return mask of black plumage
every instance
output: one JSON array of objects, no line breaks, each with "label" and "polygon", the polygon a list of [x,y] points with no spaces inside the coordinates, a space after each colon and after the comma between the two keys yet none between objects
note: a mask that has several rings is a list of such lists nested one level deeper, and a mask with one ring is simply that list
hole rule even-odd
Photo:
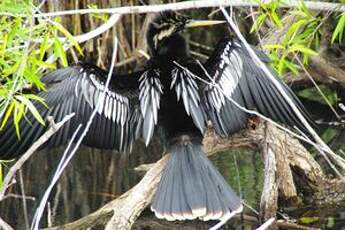
[{"label": "black plumage", "polygon": [[[148,145],[155,132],[159,135],[166,148],[171,155],[153,202],[152,209],[157,217],[172,220],[179,220],[199,218],[205,220],[229,217],[242,210],[241,201],[208,159],[202,149],[203,134],[210,121],[219,136],[231,135],[244,127],[249,115],[232,102],[248,109],[253,109],[274,120],[304,130],[304,127],[287,102],[269,79],[252,59],[242,43],[235,39],[222,39],[207,62],[202,66],[191,56],[185,39],[180,32],[187,27],[210,24],[210,22],[196,22],[182,15],[169,11],[156,16],[149,25],[147,37],[151,58],[141,70],[128,75],[112,75],[109,91],[101,98],[108,72],[88,64],[80,64],[76,66],[57,70],[41,78],[49,87],[48,91],[39,93],[45,100],[49,107],[45,107],[41,104],[35,103],[43,117],[52,116],[57,123],[66,115],[74,112],[75,116],[49,140],[45,147],[51,147],[67,143],[79,124],[86,124],[98,101],[102,100],[94,121],[83,143],[92,147],[107,149],[115,149],[123,152],[130,151],[133,142],[140,138]],[[46,129],[30,115],[20,122],[21,132],[21,140],[17,138],[14,128],[10,122],[0,134],[0,159],[12,158],[24,152]],[[277,78],[282,87],[306,117],[311,120],[296,96],[282,81]],[[262,61],[266,63],[270,61],[262,51],[254,50]]]}]

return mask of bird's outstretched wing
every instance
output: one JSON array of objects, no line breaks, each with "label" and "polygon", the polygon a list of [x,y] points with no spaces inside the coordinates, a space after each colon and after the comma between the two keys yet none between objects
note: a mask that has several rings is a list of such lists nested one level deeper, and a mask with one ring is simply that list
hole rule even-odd
[{"label": "bird's outstretched wing", "polygon": [[[241,106],[248,109],[255,109],[260,113],[274,120],[305,131],[305,128],[287,102],[274,84],[256,64],[251,57],[244,46],[240,41],[225,39],[220,42],[214,52],[205,64],[208,73],[214,84],[205,86],[203,94],[203,99],[208,116],[219,135],[226,136],[234,133],[245,126],[249,114],[240,109],[231,99]],[[297,106],[305,117],[312,123],[312,121],[303,106],[295,95],[286,84],[277,77],[275,77],[281,85],[285,92]],[[264,63],[270,62],[268,58],[263,52],[253,49]],[[277,76],[276,73],[272,69],[272,75]],[[204,79],[211,81],[209,78]]]},{"label": "bird's outstretched wing", "polygon": [[[62,127],[48,142],[44,147],[48,147],[55,146],[67,143],[79,124],[85,126],[89,119],[92,112],[95,108],[98,101],[101,102],[90,128],[82,143],[89,146],[106,149],[115,149],[121,151],[128,151],[136,138],[140,136],[142,128],[137,127],[143,118],[140,113],[138,100],[139,88],[139,78],[142,72],[136,72],[130,75],[134,76],[113,75],[110,83],[109,90],[104,94],[105,84],[108,73],[96,67],[86,64],[57,70],[49,74],[42,79],[46,84],[51,85],[47,91],[39,93],[39,96],[43,98],[47,104],[48,108],[39,103],[34,103],[43,118],[52,116],[55,122],[59,122],[68,114],[75,113],[75,116]],[[47,127],[42,125],[29,113],[26,119],[23,118],[20,122],[20,139],[19,141],[13,125],[10,121],[5,128],[0,132],[0,159],[11,158],[23,153],[29,147],[44,133]]]}]

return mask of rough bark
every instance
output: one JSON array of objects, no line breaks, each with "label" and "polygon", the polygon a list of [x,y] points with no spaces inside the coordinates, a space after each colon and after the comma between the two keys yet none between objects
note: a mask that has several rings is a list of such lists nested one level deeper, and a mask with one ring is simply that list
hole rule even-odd
[{"label": "rough bark", "polygon": [[[262,222],[267,221],[272,218],[276,219],[276,214],[278,207],[278,194],[277,169],[277,163],[276,158],[270,143],[266,142],[265,146],[263,148],[263,155],[265,164],[265,168],[264,185],[260,203],[260,215]],[[270,227],[270,229],[277,229],[276,223],[273,223]]]}]

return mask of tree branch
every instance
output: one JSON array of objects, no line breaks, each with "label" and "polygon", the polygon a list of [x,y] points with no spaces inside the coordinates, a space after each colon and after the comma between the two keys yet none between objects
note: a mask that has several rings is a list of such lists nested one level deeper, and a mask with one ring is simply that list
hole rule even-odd
[{"label": "tree branch", "polygon": [[[295,139],[285,132],[266,122],[249,121],[250,127],[243,131],[229,138],[222,139],[218,137],[212,129],[207,130],[204,140],[204,149],[209,155],[226,150],[236,148],[249,148],[257,150],[262,149],[265,143],[269,143],[271,149],[274,154],[276,159],[285,159],[287,168],[276,166],[276,184],[278,191],[279,200],[284,199],[285,195],[290,193],[284,185],[288,183],[287,180],[294,185],[294,183],[286,174],[297,175],[299,179],[297,185],[302,192],[308,188],[308,192],[311,196],[326,197],[329,191],[327,191],[329,180],[324,174],[319,165],[302,145]],[[137,185],[116,199],[108,203],[97,211],[74,222],[61,226],[47,228],[50,230],[62,229],[66,230],[73,229],[83,229],[100,225],[104,226],[108,223],[107,229],[129,229],[133,224],[143,210],[150,204],[159,182],[163,170],[168,158],[166,154],[163,158],[154,164],[149,166],[149,170]],[[345,186],[338,180],[333,180],[332,186],[337,188],[338,197],[337,202],[344,202],[345,198],[340,194],[344,194]],[[297,192],[292,192],[292,195],[288,196],[288,200],[297,195]],[[269,199],[273,196],[267,196],[266,202],[270,202]],[[111,220],[108,224],[109,219]]]},{"label": "tree branch", "polygon": [[15,174],[22,166],[31,156],[31,155],[35,153],[39,147],[43,144],[55,133],[69,120],[74,116],[74,113],[71,114],[66,116],[59,123],[55,124],[51,118],[50,122],[50,126],[48,130],[31,146],[21,158],[17,160],[15,164],[11,167],[9,171],[6,175],[4,179],[2,187],[0,193],[0,201],[4,200],[5,193],[11,181]]},{"label": "tree branch", "polygon": [[[231,0],[233,1],[225,0],[210,1],[208,0],[196,0],[192,1],[188,1],[175,3],[163,4],[148,5],[142,6],[129,6],[113,8],[97,9],[88,9],[70,10],[54,12],[34,14],[33,16],[36,18],[45,17],[52,17],[68,15],[83,14],[107,13],[112,14],[130,14],[135,13],[137,14],[158,12],[170,10],[180,10],[202,8],[217,7],[221,6],[225,7],[229,6],[236,7],[255,7],[259,6],[259,2],[252,0]],[[345,6],[339,3],[319,2],[309,1],[305,1],[305,6],[311,10],[326,11],[330,11],[345,12]],[[295,8],[300,6],[300,1],[296,0],[288,0],[280,4],[280,8]],[[25,15],[8,13],[9,12],[0,12],[0,15],[15,16],[20,16],[25,17]]]}]

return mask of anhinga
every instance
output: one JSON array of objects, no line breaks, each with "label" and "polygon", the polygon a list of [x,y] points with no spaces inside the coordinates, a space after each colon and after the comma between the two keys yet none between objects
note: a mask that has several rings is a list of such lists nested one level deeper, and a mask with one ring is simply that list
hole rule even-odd
[{"label": "anhinga", "polygon": [[[129,151],[134,141],[141,137],[147,146],[156,130],[170,155],[169,159],[151,207],[157,217],[172,220],[181,220],[199,218],[203,220],[217,219],[237,213],[242,210],[241,201],[224,179],[207,158],[202,148],[203,135],[209,121],[221,137],[228,136],[243,128],[250,115],[242,110],[238,105],[251,109],[255,109],[262,114],[290,126],[296,126],[303,130],[303,126],[279,91],[252,59],[242,43],[235,39],[222,39],[209,59],[202,65],[191,57],[186,40],[181,33],[185,28],[207,25],[218,24],[220,21],[196,21],[177,13],[169,11],[159,14],[150,22],[146,36],[151,58],[141,70],[129,75],[114,75],[111,80],[110,89],[106,94],[92,125],[83,143],[91,147]],[[49,140],[45,148],[67,143],[79,123],[86,124],[104,88],[107,72],[91,65],[81,64],[76,66],[57,70],[42,78],[43,82],[51,86],[48,90],[39,94],[45,100],[49,107],[36,103],[38,109],[43,117],[52,116],[55,121],[60,121],[66,115],[74,112],[75,116]],[[12,158],[22,153],[39,137],[43,134],[46,128],[36,121],[32,115],[28,115],[27,119],[22,119],[20,124],[21,132],[21,140],[17,138],[13,125],[9,124],[0,134],[0,159]],[[307,118],[308,116],[298,99],[288,87],[277,78],[285,91]],[[264,63],[270,61],[262,52],[254,50]],[[234,104],[231,99],[239,105]]]}]

